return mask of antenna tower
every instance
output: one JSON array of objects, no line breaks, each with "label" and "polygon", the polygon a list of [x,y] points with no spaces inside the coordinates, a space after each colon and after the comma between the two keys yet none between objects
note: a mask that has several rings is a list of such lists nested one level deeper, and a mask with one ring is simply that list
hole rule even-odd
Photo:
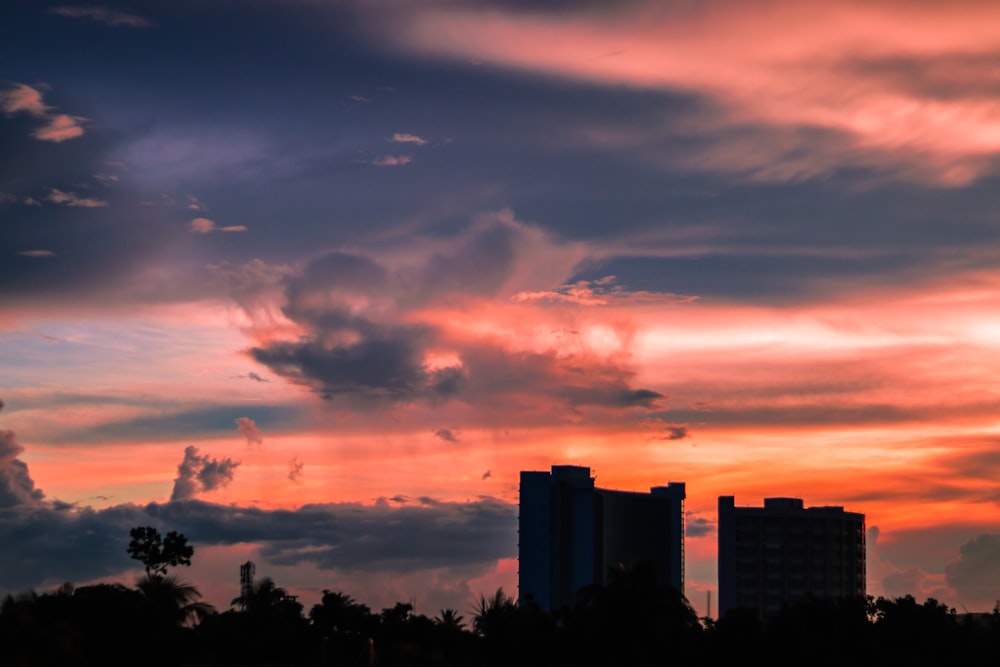
[{"label": "antenna tower", "polygon": [[252,561],[248,561],[240,566],[240,575],[241,599],[242,601],[241,606],[245,609],[246,602],[252,594],[253,583],[255,571],[255,566]]}]

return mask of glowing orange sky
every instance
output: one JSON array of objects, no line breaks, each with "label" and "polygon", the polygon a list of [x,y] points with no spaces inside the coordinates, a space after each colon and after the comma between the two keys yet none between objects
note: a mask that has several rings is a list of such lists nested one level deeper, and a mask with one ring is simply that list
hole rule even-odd
[{"label": "glowing orange sky", "polygon": [[[741,506],[784,495],[867,514],[870,594],[935,596],[951,605],[991,606],[1000,573],[982,540],[1000,534],[996,480],[1000,474],[1000,247],[996,243],[1000,138],[1000,6],[984,2],[639,2],[545,7],[495,2],[254,3],[238,29],[185,0],[174,15],[151,13],[114,26],[27,8],[14,16],[20,41],[0,48],[15,65],[0,92],[0,137],[13,151],[0,172],[0,436],[3,482],[16,456],[46,499],[17,510],[88,513],[169,502],[186,463],[199,470],[181,496],[231,509],[436,507],[458,512],[481,501],[517,504],[518,471],[569,463],[590,466],[600,487],[639,490],[671,481],[687,482],[687,593],[700,612],[714,579],[716,497],[733,494]],[[431,607],[516,582],[515,554],[403,570],[326,567],[238,538],[203,546],[192,574],[218,603],[235,596],[235,565],[251,557],[306,599],[336,585],[375,605],[412,597]],[[161,40],[193,45],[166,70],[152,58]],[[266,37],[282,45],[237,61],[231,56]],[[192,39],[191,27],[206,21],[219,41]],[[134,52],[136,30],[150,36],[150,54]]]}]

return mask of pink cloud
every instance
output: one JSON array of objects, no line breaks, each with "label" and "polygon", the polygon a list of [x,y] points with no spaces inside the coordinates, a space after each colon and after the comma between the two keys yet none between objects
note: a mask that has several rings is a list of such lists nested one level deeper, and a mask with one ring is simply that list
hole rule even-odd
[{"label": "pink cloud", "polygon": [[408,155],[385,155],[375,158],[371,163],[376,166],[404,166],[411,163],[413,160],[412,156]]},{"label": "pink cloud", "polygon": [[258,428],[253,420],[247,417],[241,417],[236,419],[237,431],[246,438],[248,445],[261,445],[263,442],[263,432]]},{"label": "pink cloud", "polygon": [[393,134],[391,141],[397,143],[410,143],[418,145],[426,145],[428,142],[424,139],[416,135],[408,133],[397,133],[399,132]]},{"label": "pink cloud", "polygon": [[0,106],[6,114],[12,115],[20,112],[24,112],[34,116],[44,116],[49,109],[42,101],[42,95],[38,90],[23,84],[16,84],[12,90],[0,91]]},{"label": "pink cloud", "polygon": [[672,160],[693,168],[740,172],[759,179],[784,180],[814,177],[844,166],[882,167],[899,176],[958,186],[981,176],[1000,147],[1000,105],[995,93],[981,83],[995,77],[994,66],[1000,47],[1000,7],[982,2],[932,3],[868,2],[808,3],[773,0],[760,4],[719,3],[707,5],[670,2],[630,3],[598,12],[584,9],[559,15],[463,5],[418,5],[392,26],[398,47],[426,54],[599,83],[695,94],[705,101],[697,116],[631,133],[638,137],[677,132],[718,138],[714,147]]},{"label": "pink cloud", "polygon": [[52,188],[49,195],[46,199],[52,203],[64,205],[71,207],[94,208],[104,207],[109,204],[105,201],[94,198],[81,197],[75,193],[67,192]]},{"label": "pink cloud", "polygon": [[35,130],[33,133],[36,138],[47,141],[60,142],[70,139],[82,136],[84,132],[81,124],[82,118],[65,114],[55,114],[48,117],[44,126]]},{"label": "pink cloud", "polygon": [[203,217],[199,217],[188,221],[189,228],[193,233],[204,234],[215,232],[224,232],[228,233],[237,232],[244,232],[249,229],[243,225],[219,226],[212,220]]},{"label": "pink cloud", "polygon": [[41,92],[34,88],[23,84],[15,84],[14,88],[6,91],[0,91],[0,108],[8,115],[13,115],[19,113],[26,113],[42,122],[42,126],[33,131],[33,135],[38,139],[57,143],[82,136],[84,132],[82,125],[87,119],[62,113],[55,112],[53,108],[43,103]]}]

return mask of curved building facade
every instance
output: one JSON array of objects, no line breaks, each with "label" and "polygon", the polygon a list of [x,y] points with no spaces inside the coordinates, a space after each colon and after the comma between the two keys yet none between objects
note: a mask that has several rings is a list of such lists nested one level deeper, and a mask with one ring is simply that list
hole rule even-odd
[{"label": "curved building facade", "polygon": [[649,493],[610,490],[597,488],[587,466],[553,466],[551,471],[522,471],[520,477],[519,522],[519,599],[522,604],[532,602],[549,611],[572,605],[577,592],[586,586],[605,583],[609,568],[627,567],[639,562],[652,564],[660,580],[684,593],[684,514],[685,484],[678,482],[652,488]]}]

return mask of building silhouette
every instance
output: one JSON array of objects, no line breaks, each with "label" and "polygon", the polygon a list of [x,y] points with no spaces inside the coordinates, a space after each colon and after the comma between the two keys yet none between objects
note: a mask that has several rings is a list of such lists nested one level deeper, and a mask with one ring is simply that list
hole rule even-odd
[{"label": "building silhouette", "polygon": [[660,581],[684,592],[684,514],[685,484],[677,482],[652,488],[649,493],[619,491],[596,488],[588,466],[553,465],[550,471],[522,471],[520,475],[519,526],[519,600],[522,605],[530,601],[549,611],[572,605],[577,592],[586,586],[604,583],[610,567],[628,567],[642,561],[653,566]]},{"label": "building silhouette", "polygon": [[718,569],[720,617],[733,608],[753,609],[762,617],[775,613],[786,605],[809,598],[831,600],[866,595],[865,515],[847,511],[838,506],[804,507],[802,500],[793,498],[765,498],[763,507],[736,507],[734,496],[720,496],[718,500]]}]

